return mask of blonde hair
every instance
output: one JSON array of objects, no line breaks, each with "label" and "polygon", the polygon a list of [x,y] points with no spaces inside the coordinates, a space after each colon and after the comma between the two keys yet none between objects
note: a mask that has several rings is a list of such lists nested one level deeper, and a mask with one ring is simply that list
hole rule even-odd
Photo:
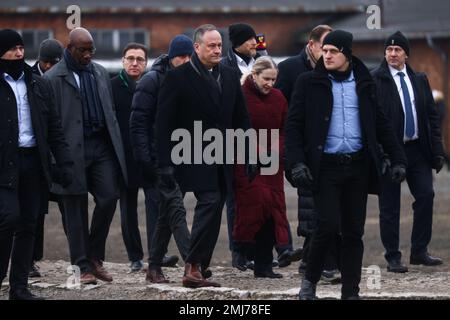
[{"label": "blonde hair", "polygon": [[265,70],[270,69],[274,69],[278,70],[278,68],[276,64],[273,59],[269,56],[262,56],[258,58],[257,58],[252,68],[251,72],[247,72],[242,75],[241,80],[241,84],[244,84],[248,77],[249,76],[253,73],[258,75],[259,74]]}]

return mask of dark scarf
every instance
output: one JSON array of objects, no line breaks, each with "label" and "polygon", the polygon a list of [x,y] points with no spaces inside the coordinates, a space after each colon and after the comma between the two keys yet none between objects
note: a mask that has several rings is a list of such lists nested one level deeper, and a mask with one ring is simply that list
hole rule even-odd
[{"label": "dark scarf", "polygon": [[237,55],[243,60],[244,60],[247,65],[248,65],[252,58],[253,57],[249,57],[243,54],[238,52],[233,48],[233,52]]},{"label": "dark scarf", "polygon": [[100,97],[98,92],[97,83],[93,71],[93,67],[91,63],[86,66],[82,66],[75,61],[69,51],[65,48],[64,52],[64,56],[68,69],[76,73],[80,79],[80,90],[82,101],[83,110],[84,126],[88,133],[97,132],[103,130],[105,123]]},{"label": "dark scarf", "polygon": [[332,75],[333,79],[338,82],[341,82],[347,80],[350,76],[352,69],[353,71],[353,65],[351,61],[347,70],[343,71],[336,71],[338,70],[329,71],[329,74]]},{"label": "dark scarf", "polygon": [[220,104],[220,98],[222,91],[221,83],[220,64],[213,67],[212,72],[206,69],[206,68],[201,62],[196,53],[194,52],[191,58],[190,62],[195,71],[196,71],[205,82],[207,84],[208,90],[212,95],[218,104]]},{"label": "dark scarf", "polygon": [[10,60],[0,59],[0,72],[9,74],[13,79],[17,81],[20,77],[24,71],[25,67],[25,62],[24,57],[23,59],[15,60]]},{"label": "dark scarf", "polygon": [[134,92],[137,84],[137,82],[128,75],[124,69],[122,69],[119,74],[119,77],[124,85],[132,92]]}]

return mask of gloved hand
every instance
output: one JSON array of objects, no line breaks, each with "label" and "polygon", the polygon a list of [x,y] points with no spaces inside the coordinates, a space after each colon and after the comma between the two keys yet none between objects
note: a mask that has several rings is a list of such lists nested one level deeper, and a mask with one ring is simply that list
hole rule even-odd
[{"label": "gloved hand", "polygon": [[176,186],[176,180],[174,176],[174,168],[169,166],[165,167],[162,167],[158,169],[158,173],[160,178],[161,184],[165,187],[169,188],[170,189],[174,189]]},{"label": "gloved hand", "polygon": [[391,170],[391,163],[389,159],[390,158],[384,157],[382,161],[381,168],[381,174],[384,176],[388,174]]},{"label": "gloved hand", "polygon": [[245,172],[247,176],[250,183],[255,179],[258,174],[259,169],[257,164],[246,164],[245,167]]},{"label": "gloved hand", "polygon": [[154,163],[152,162],[143,162],[139,165],[141,165],[143,176],[145,180],[145,181],[153,184],[157,184],[159,179],[158,172],[157,173],[158,170]]},{"label": "gloved hand", "polygon": [[59,184],[64,188],[65,188],[70,185],[73,181],[74,176],[73,163],[68,163],[62,165],[59,170],[60,172],[60,179]]},{"label": "gloved hand", "polygon": [[444,157],[440,156],[435,156],[433,160],[433,167],[435,168],[436,172],[438,174],[444,165]]},{"label": "gloved hand", "polygon": [[406,175],[406,169],[404,165],[401,165],[397,164],[396,166],[395,164],[391,171],[391,178],[394,183],[400,183],[405,179]]},{"label": "gloved hand", "polygon": [[304,163],[297,163],[292,166],[291,171],[291,177],[296,187],[299,188],[309,189],[312,187],[313,183],[313,178],[309,169]]}]

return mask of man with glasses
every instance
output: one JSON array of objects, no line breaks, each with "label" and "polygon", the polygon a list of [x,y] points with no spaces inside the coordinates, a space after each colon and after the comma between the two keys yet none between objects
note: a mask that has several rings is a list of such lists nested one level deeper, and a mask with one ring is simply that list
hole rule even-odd
[{"label": "man with glasses", "polygon": [[[97,279],[109,282],[113,281],[111,275],[103,268],[106,240],[119,196],[119,182],[121,178],[127,180],[126,164],[120,131],[115,114],[111,84],[107,71],[101,66],[91,61],[95,49],[93,39],[89,31],[83,28],[76,28],[70,32],[68,45],[64,52],[64,59],[43,76],[50,80],[54,90],[57,106],[62,119],[62,125],[75,165],[75,177],[73,182],[64,188],[56,184],[52,191],[62,195],[72,264],[79,266],[81,273],[81,284],[96,283]],[[90,228],[88,224],[88,191],[93,196],[95,204]]]}]

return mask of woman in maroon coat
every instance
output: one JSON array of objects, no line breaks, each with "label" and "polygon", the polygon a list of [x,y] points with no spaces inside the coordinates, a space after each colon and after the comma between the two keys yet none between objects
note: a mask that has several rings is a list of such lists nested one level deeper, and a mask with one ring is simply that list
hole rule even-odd
[{"label": "woman in maroon coat", "polygon": [[[283,174],[284,134],[283,130],[287,109],[287,102],[282,93],[277,89],[273,88],[278,72],[276,65],[270,57],[266,56],[257,59],[250,74],[242,76],[243,90],[252,124],[254,129],[267,129],[267,145],[272,155],[278,154],[279,168],[275,175],[261,175],[259,171],[255,179],[251,183],[246,174],[244,165],[236,165],[234,171],[234,188],[236,203],[236,213],[233,234],[234,239],[242,248],[251,246],[254,248],[255,260],[254,273],[255,277],[282,278],[281,274],[273,273],[272,264],[273,257],[272,252],[274,245],[281,249],[288,246],[288,234]],[[271,130],[279,130],[279,141],[274,145],[270,145]]]}]

